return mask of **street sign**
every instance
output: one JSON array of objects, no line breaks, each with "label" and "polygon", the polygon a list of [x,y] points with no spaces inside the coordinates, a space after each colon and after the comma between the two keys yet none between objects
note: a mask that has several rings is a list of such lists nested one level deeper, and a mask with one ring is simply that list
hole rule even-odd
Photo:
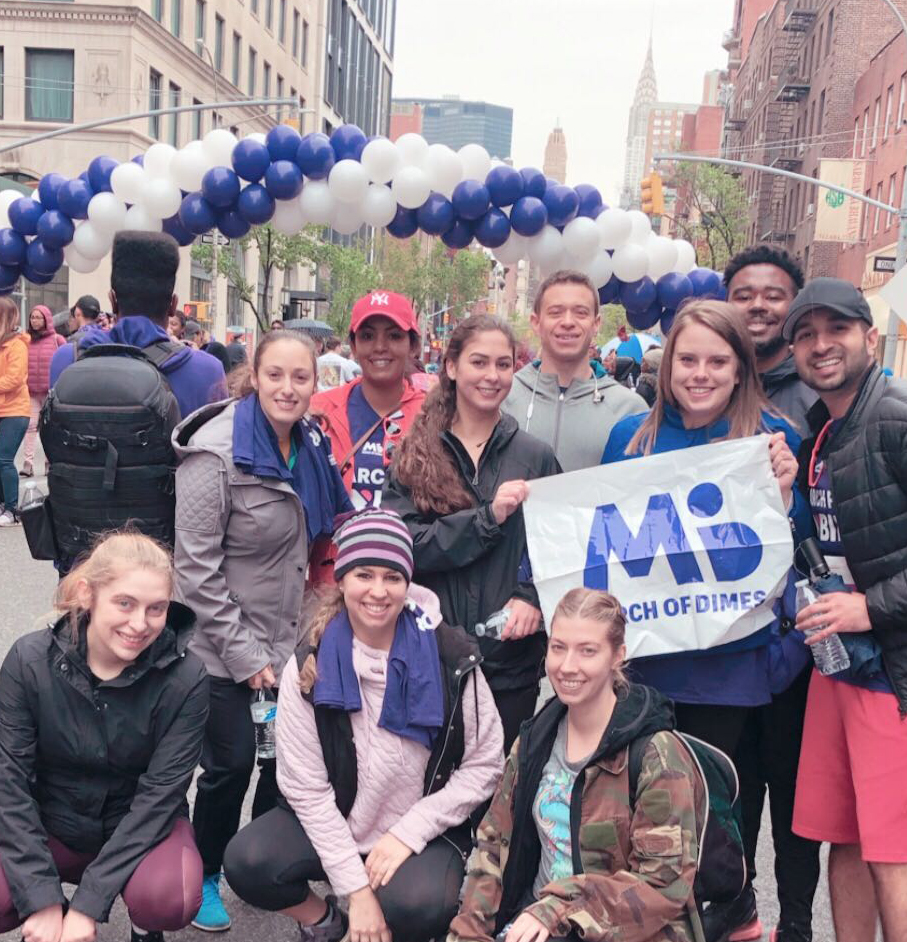
[{"label": "street sign", "polygon": [[[214,244],[215,233],[206,233],[201,236],[201,243],[211,245],[209,244]],[[229,239],[224,236],[220,233],[216,233],[217,240],[217,244],[222,247],[228,246],[230,243]]]},{"label": "street sign", "polygon": [[873,260],[873,271],[879,273],[893,273],[895,270],[896,258],[887,256],[875,256]]}]

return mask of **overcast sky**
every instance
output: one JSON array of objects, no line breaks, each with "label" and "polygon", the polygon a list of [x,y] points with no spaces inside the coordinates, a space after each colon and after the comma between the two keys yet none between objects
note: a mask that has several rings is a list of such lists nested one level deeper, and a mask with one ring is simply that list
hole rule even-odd
[{"label": "overcast sky", "polygon": [[608,202],[615,202],[622,180],[628,112],[645,56],[654,1],[654,59],[660,100],[699,103],[705,71],[726,66],[727,54],[721,47],[721,35],[732,23],[733,0],[398,0],[394,77],[394,97],[439,97],[448,93],[514,108],[513,155],[516,166],[541,165],[547,136],[559,119],[566,136],[568,151],[567,182],[597,184]]}]

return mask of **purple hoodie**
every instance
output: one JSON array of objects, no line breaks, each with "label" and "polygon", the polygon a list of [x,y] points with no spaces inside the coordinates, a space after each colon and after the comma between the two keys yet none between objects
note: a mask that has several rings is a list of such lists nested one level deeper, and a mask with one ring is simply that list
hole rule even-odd
[{"label": "purple hoodie", "polygon": [[[227,398],[224,370],[220,362],[208,353],[186,346],[164,362],[162,371],[179,405],[182,419],[204,405]],[[100,343],[119,343],[144,348],[158,341],[170,339],[163,328],[142,315],[128,315],[121,318],[108,334],[98,328],[88,328],[79,341],[79,349],[83,350]],[[73,362],[73,344],[67,343],[58,350],[51,365],[51,385],[55,384],[61,372]]]}]

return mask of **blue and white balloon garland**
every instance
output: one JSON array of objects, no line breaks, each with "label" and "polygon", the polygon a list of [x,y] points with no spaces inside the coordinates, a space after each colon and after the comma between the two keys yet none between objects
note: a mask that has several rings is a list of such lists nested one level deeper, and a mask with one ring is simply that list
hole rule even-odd
[{"label": "blue and white balloon garland", "polygon": [[269,222],[279,232],[292,236],[308,224],[327,226],[350,235],[366,224],[402,239],[421,231],[439,237],[451,249],[464,249],[475,240],[506,266],[527,258],[546,275],[563,267],[586,272],[598,289],[602,303],[619,302],[626,308],[631,325],[638,329],[669,328],[677,307],[689,296],[724,296],[719,273],[697,266],[692,244],[655,235],[645,214],[605,206],[598,189],[585,183],[573,188],[554,181],[535,168],[517,169],[492,160],[482,146],[470,143],[456,152],[444,144],[429,144],[419,134],[405,134],[394,143],[383,137],[368,138],[356,125],[342,125],[329,137],[318,132],[301,136],[291,126],[279,125],[266,134],[255,133],[239,140],[227,129],[217,129],[179,149],[159,142],[124,164],[106,156],[96,157],[79,177],[69,180],[57,172],[44,175],[34,196],[24,197],[10,191],[0,193],[0,293],[9,293],[21,277],[38,284],[48,283],[64,263],[76,272],[93,272],[110,249],[116,232],[125,229],[169,232],[183,247],[215,228],[229,238],[242,238],[252,226]]}]

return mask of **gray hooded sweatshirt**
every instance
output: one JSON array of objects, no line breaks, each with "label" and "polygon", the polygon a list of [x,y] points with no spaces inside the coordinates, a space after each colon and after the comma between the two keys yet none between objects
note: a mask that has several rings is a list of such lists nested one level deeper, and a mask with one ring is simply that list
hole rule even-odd
[{"label": "gray hooded sweatshirt", "polygon": [[759,374],[764,392],[775,408],[783,413],[801,437],[806,437],[809,431],[806,414],[818,398],[817,393],[805,384],[799,377],[792,354],[767,372]]},{"label": "gray hooded sweatshirt", "polygon": [[515,375],[511,391],[501,409],[512,415],[522,429],[550,445],[564,472],[598,466],[611,431],[616,422],[626,416],[648,412],[648,406],[642,398],[607,375],[572,381],[567,390],[561,393],[556,374],[542,373],[540,367],[530,362]]}]

